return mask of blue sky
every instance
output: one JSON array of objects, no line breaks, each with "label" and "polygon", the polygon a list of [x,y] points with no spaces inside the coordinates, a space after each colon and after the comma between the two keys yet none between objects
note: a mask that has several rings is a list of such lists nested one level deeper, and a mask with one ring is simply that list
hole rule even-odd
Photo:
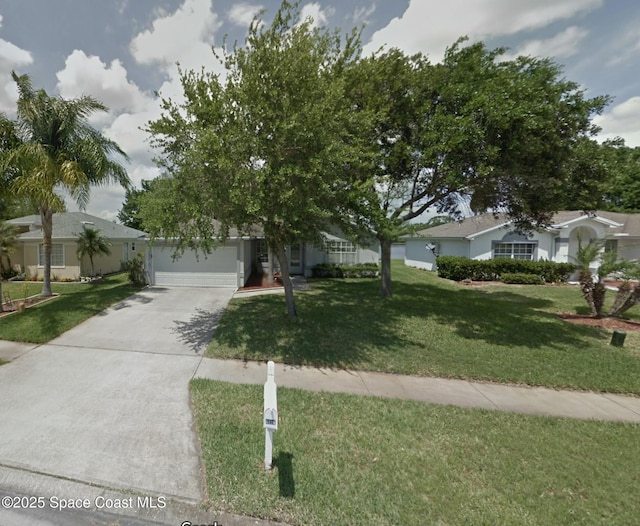
[{"label": "blue sky", "polygon": [[[211,52],[211,46],[221,46],[225,35],[229,42],[244,40],[249,22],[260,9],[266,9],[267,20],[277,10],[280,0],[233,1],[225,0],[0,0],[0,110],[13,117],[17,94],[10,72],[29,73],[35,86],[70,99],[86,93],[103,101],[112,110],[93,123],[121,145],[131,158],[128,171],[134,183],[157,176],[146,134],[138,128],[160,115],[156,91],[178,100],[180,93],[176,62],[186,69],[220,69]],[[525,54],[548,57],[563,65],[566,77],[581,84],[588,96],[609,94],[614,100],[597,122],[603,129],[602,138],[621,136],[629,146],[640,146],[640,4],[637,0],[405,0],[320,0],[302,3],[303,16],[311,16],[319,25],[346,30],[363,25],[364,54],[369,54],[383,46],[400,48],[408,53],[425,52],[434,63],[440,60],[446,47],[463,35],[486,42],[489,47],[509,46],[509,55]],[[87,212],[114,220],[125,194],[120,188],[111,187],[94,190]]]}]

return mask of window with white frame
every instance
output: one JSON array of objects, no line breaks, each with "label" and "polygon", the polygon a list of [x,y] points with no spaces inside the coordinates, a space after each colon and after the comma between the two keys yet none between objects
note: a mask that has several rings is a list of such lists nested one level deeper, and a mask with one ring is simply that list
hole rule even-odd
[{"label": "window with white frame", "polygon": [[524,260],[533,260],[537,244],[533,243],[519,242],[521,243],[494,243],[493,254],[494,259],[500,258],[504,258]]},{"label": "window with white frame", "polygon": [[[65,267],[64,254],[64,244],[52,244],[51,257],[51,267]],[[38,248],[38,267],[44,267],[44,245],[40,244]]]},{"label": "window with white frame", "polygon": [[356,260],[356,247],[351,241],[333,240],[325,240],[325,248],[328,258],[328,263],[341,264],[355,264]]}]

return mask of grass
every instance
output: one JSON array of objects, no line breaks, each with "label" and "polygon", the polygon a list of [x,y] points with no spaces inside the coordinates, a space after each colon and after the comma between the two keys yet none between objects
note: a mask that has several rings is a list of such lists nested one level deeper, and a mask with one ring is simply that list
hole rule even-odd
[{"label": "grass", "polygon": [[378,371],[424,376],[448,377],[576,389],[640,394],[640,335],[630,333],[623,349],[608,346],[610,333],[601,329],[570,324],[558,318],[558,312],[584,312],[586,307],[577,287],[567,286],[550,287],[526,286],[466,287],[437,278],[434,274],[409,268],[397,262],[393,268],[393,298],[383,301],[377,294],[378,282],[373,280],[315,280],[311,291],[296,294],[299,320],[288,320],[284,315],[284,300],[279,294],[233,299],[222,318],[207,352],[211,357],[259,360],[270,359],[284,363]]},{"label": "grass", "polygon": [[198,379],[191,382],[192,399],[202,447],[210,505],[214,509],[301,525],[438,524],[637,524],[640,513],[640,480],[638,476],[640,427],[636,425],[529,416],[424,404],[415,402],[312,392],[282,388],[278,392],[280,423],[274,439],[274,471],[264,473],[264,432],[261,426],[262,386],[237,385]]},{"label": "grass", "polygon": [[[5,340],[36,343],[45,343],[105,309],[109,306],[129,296],[140,288],[129,285],[126,274],[117,274],[92,284],[52,284],[52,291],[60,295],[59,297],[28,309],[24,313],[14,314],[0,319],[0,339]],[[14,301],[24,298],[23,285],[16,283],[4,283],[3,290],[9,292]],[[28,295],[38,294],[42,287],[41,283],[29,283]]]}]

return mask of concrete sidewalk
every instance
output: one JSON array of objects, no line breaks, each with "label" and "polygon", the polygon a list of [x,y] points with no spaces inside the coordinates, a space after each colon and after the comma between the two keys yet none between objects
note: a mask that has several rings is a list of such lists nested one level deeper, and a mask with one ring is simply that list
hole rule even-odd
[{"label": "concrete sidewalk", "polygon": [[[587,419],[640,423],[640,398],[613,394],[555,390],[547,388],[518,386],[451,379],[409,376],[370,372],[338,370],[276,364],[276,383],[280,386],[311,390],[408,399],[430,403],[497,410],[519,413]],[[266,364],[262,363],[204,358],[193,376],[234,383],[263,384],[266,379]]]},{"label": "concrete sidewalk", "polygon": [[[544,415],[574,418],[640,423],[640,397],[602,393],[584,392],[536,387],[519,386],[451,379],[411,376],[359,371],[351,371],[276,364],[276,383],[280,386],[311,390],[408,399],[430,403],[507,411],[517,413]],[[193,376],[234,383],[263,384],[266,379],[266,367],[265,363],[203,358]],[[0,341],[0,360],[11,361],[35,349],[39,345]]]}]

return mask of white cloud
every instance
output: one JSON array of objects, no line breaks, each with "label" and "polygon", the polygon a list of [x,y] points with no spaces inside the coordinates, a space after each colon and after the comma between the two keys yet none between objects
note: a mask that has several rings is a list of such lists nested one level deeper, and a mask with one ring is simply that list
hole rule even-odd
[{"label": "white cloud", "polygon": [[98,99],[116,113],[123,111],[142,111],[152,102],[135,84],[127,79],[127,72],[119,60],[114,60],[108,66],[95,56],[87,56],[83,51],[75,50],[67,58],[65,62],[65,68],[56,74],[58,81],[57,88],[60,95],[65,98],[75,98],[88,94]]},{"label": "white cloud", "polygon": [[312,27],[316,28],[326,26],[328,21],[328,17],[334,13],[334,9],[322,9],[319,3],[313,2],[303,6],[300,13],[300,23],[310,18],[313,20]]},{"label": "white cloud", "polygon": [[625,141],[626,145],[632,147],[640,147],[640,96],[634,96],[615,106],[601,116],[597,116],[593,119],[594,123],[601,127],[602,131],[599,135],[600,140],[612,139],[616,137],[622,137]]},{"label": "white cloud", "polygon": [[261,5],[252,4],[241,2],[243,3],[235,4],[228,13],[229,18],[235,25],[248,28],[256,15],[265,7]]},{"label": "white cloud", "polygon": [[372,3],[367,6],[357,6],[352,17],[353,22],[357,25],[368,25],[370,22],[370,18],[376,10],[376,3]]},{"label": "white cloud", "polygon": [[572,56],[578,53],[579,49],[579,44],[586,38],[589,33],[587,30],[576,26],[571,26],[549,39],[543,40],[534,40],[526,42],[512,53],[506,53],[503,58],[509,60],[521,55],[530,56],[564,58]]},{"label": "white cloud", "polygon": [[[33,58],[30,52],[22,49],[11,43],[0,38],[0,111],[6,113],[11,116],[15,114],[18,95],[17,87],[11,76],[11,72],[16,69],[20,75],[20,69],[33,63]],[[0,28],[2,25],[2,17],[0,14]]]},{"label": "white cloud", "polygon": [[604,0],[538,0],[534,2],[515,2],[511,0],[449,0],[443,3],[436,0],[410,0],[410,4],[402,17],[393,19],[386,27],[376,32],[364,49],[364,55],[371,54],[383,46],[400,48],[409,54],[420,52],[427,54],[434,61],[439,61],[443,58],[445,49],[461,36],[466,35],[472,40],[514,34],[524,31],[545,27],[554,22],[571,18],[581,13],[601,7]]},{"label": "white cloud", "polygon": [[168,70],[177,62],[187,69],[199,69],[215,61],[211,51],[214,40],[214,35],[220,25],[217,15],[212,11],[211,0],[185,0],[183,4],[175,13],[159,17],[153,23],[152,29],[144,31],[135,37],[131,43],[130,49],[134,57],[139,64],[151,65],[155,64],[164,65]]}]

